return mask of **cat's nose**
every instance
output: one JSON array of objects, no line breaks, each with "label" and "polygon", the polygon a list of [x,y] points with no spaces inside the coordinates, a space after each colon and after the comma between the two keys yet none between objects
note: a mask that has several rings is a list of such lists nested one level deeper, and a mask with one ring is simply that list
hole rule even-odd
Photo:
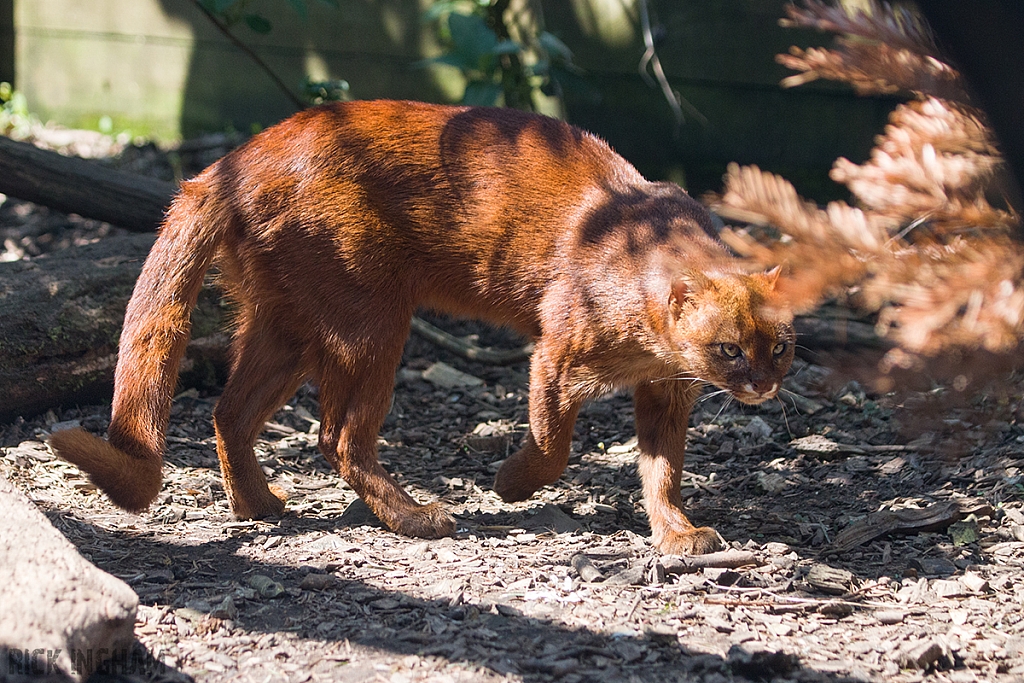
[{"label": "cat's nose", "polygon": [[755,379],[746,384],[744,388],[750,393],[765,398],[771,398],[777,393],[779,386],[778,381],[763,380]]}]

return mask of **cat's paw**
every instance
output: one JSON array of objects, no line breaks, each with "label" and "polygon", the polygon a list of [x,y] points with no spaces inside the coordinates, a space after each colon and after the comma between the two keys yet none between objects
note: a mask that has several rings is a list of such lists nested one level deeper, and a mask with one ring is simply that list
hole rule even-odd
[{"label": "cat's paw", "polygon": [[499,470],[494,483],[493,489],[505,503],[510,503],[523,501],[528,499],[536,492],[537,488],[520,480],[518,480],[513,476],[502,476],[502,470]]},{"label": "cat's paw", "polygon": [[684,555],[700,555],[718,551],[723,548],[723,542],[717,531],[710,527],[699,527],[683,532],[672,530],[667,531],[655,544],[663,554]]},{"label": "cat's paw", "polygon": [[392,530],[398,533],[408,536],[426,538],[439,538],[453,535],[455,531],[455,520],[440,502],[433,502],[428,504],[409,509],[395,519]]},{"label": "cat's paw", "polygon": [[511,456],[504,461],[496,474],[493,489],[505,503],[519,502],[529,499],[535,492],[543,486],[556,480],[561,473],[561,468],[556,472],[545,472],[541,466],[544,462],[521,451]]},{"label": "cat's paw", "polygon": [[280,517],[284,512],[287,495],[284,491],[275,486],[267,486],[265,491],[256,496],[249,496],[248,498],[234,497],[230,500],[232,511],[235,517],[240,520],[262,519],[268,517]]}]

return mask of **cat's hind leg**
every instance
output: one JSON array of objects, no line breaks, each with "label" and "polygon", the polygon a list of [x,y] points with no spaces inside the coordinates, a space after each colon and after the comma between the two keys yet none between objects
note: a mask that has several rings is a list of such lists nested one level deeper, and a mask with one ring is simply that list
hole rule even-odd
[{"label": "cat's hind leg", "polygon": [[[376,445],[379,432],[390,406],[395,373],[408,331],[408,319],[401,325],[387,326],[379,316],[372,325],[367,320],[349,319],[346,327],[354,331],[352,336],[339,339],[337,347],[327,351],[321,359],[319,375],[321,419],[319,448],[331,464],[381,521],[391,530],[409,536],[433,538],[451,535],[455,529],[455,521],[439,501],[423,505],[416,502],[378,462]],[[388,309],[387,305],[366,304],[364,309],[378,314]]]},{"label": "cat's hind leg", "polygon": [[301,346],[283,334],[280,325],[271,320],[258,320],[243,314],[243,322],[233,345],[235,357],[229,379],[214,412],[214,422],[217,438],[217,449],[225,490],[234,515],[241,519],[252,519],[280,515],[284,509],[284,493],[270,487],[253,451],[253,446],[266,421],[297,390],[304,378],[301,368]]},{"label": "cat's hind leg", "polygon": [[668,554],[703,554],[719,550],[722,546],[719,534],[710,527],[695,527],[683,513],[680,487],[685,453],[686,435],[691,408],[701,390],[697,384],[684,381],[667,380],[656,382],[644,382],[637,386],[634,393],[635,418],[639,451],[639,471],[641,476],[646,507],[652,530],[652,542],[662,552]]}]

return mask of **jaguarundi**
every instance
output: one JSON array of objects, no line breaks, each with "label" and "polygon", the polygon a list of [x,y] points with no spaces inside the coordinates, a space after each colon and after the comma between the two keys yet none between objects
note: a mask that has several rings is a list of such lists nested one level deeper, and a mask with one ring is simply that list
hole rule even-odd
[{"label": "jaguarundi", "polygon": [[227,498],[236,517],[248,519],[282,514],[285,495],[269,485],[252,449],[263,424],[309,379],[318,384],[321,413],[319,450],[389,529],[411,536],[436,537],[453,534],[454,520],[440,503],[418,504],[378,463],[375,443],[391,399],[395,374],[415,310],[423,308],[507,326],[536,340],[530,368],[529,431],[521,448],[500,466],[493,488],[506,501],[521,501],[559,478],[568,462],[575,418],[584,400],[620,388],[633,388],[642,486],[655,544],[662,552],[700,554],[720,548],[720,537],[711,527],[694,528],[682,510],[680,484],[689,414],[705,382],[718,386],[743,403],[756,404],[775,397],[794,354],[793,316],[773,299],[778,272],[746,273],[714,236],[710,213],[675,184],[650,182],[599,138],[557,120],[509,109],[454,107],[394,101],[336,103],[308,110],[263,131],[180,187],[128,303],[120,344],[108,441],[78,429],[53,433],[50,443],[60,456],[78,465],[119,507],[143,511],[160,492],[166,429],[181,356],[189,339],[190,316],[208,268],[216,262],[223,287],[238,307],[231,374],[214,412],[217,449]]}]

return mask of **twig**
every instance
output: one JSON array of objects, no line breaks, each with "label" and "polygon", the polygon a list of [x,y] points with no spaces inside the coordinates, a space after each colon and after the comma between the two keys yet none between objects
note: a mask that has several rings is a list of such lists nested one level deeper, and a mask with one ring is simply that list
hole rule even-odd
[{"label": "twig", "polygon": [[675,556],[667,555],[661,558],[660,561],[667,574],[693,573],[706,568],[717,568],[732,569],[747,566],[758,566],[765,563],[753,553],[748,551],[730,550],[716,552],[703,555],[683,556]]},{"label": "twig", "polygon": [[466,359],[496,365],[507,365],[525,360],[530,357],[533,349],[532,342],[517,349],[497,350],[481,347],[457,338],[452,335],[415,316],[411,322],[411,330],[435,344],[455,353]]},{"label": "twig", "polygon": [[192,0],[195,5],[214,25],[218,30],[228,38],[230,42],[245,53],[287,96],[295,106],[297,110],[305,109],[307,105],[292,92],[288,87],[254,51],[238,38],[211,12],[198,0]]},{"label": "twig", "polygon": [[671,88],[656,52],[646,0],[640,0],[639,7],[642,33],[646,49],[639,63],[639,70],[641,77],[653,88],[655,84],[646,70],[649,64],[665,98],[672,109],[678,125],[684,124],[685,118],[683,112],[683,107],[704,126],[708,124],[707,118],[676,91]]}]

